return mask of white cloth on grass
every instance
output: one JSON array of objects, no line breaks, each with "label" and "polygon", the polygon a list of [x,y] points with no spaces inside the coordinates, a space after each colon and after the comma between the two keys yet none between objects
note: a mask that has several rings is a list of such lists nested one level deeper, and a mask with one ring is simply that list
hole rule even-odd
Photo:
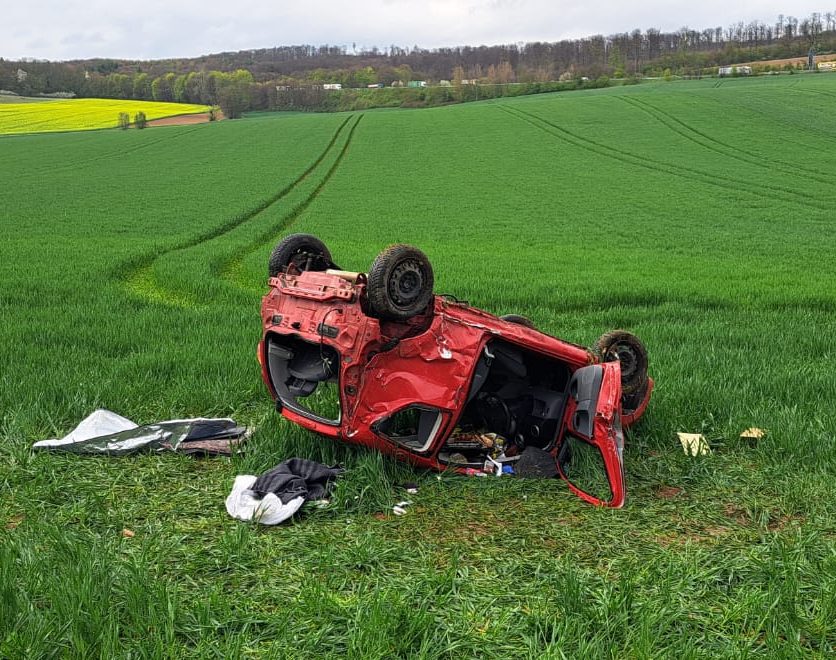
[{"label": "white cloth on grass", "polygon": [[276,525],[292,517],[301,507],[305,501],[305,496],[298,496],[285,503],[274,493],[268,493],[262,497],[250,488],[259,477],[252,475],[239,475],[235,479],[231,493],[226,499],[226,509],[231,517],[245,521],[253,520],[263,525]]},{"label": "white cloth on grass", "polygon": [[32,448],[49,448],[72,444],[98,437],[110,435],[137,428],[137,424],[128,419],[109,410],[98,409],[85,418],[75,429],[61,439],[52,439],[35,442]]},{"label": "white cloth on grass", "polygon": [[33,444],[33,450],[65,451],[80,454],[121,456],[143,451],[180,451],[187,454],[216,455],[228,455],[246,433],[246,428],[240,427],[230,418],[195,418],[170,420],[139,426],[130,420],[110,411],[99,409],[87,417],[71,432],[63,438],[38,441]]}]

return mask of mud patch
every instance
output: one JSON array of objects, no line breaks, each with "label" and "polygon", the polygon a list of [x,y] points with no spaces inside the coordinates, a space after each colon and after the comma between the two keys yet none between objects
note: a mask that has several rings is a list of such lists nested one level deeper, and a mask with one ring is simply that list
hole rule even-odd
[{"label": "mud patch", "polygon": [[745,510],[737,505],[729,503],[725,505],[723,511],[726,516],[741,525],[749,525],[750,520]]},{"label": "mud patch", "polygon": [[801,525],[805,520],[804,516],[790,515],[781,515],[779,516],[770,516],[770,520],[767,524],[767,530],[771,532],[780,532],[789,527],[796,527]]},{"label": "mud patch", "polygon": [[657,498],[664,499],[672,499],[678,496],[684,492],[683,488],[671,486],[661,486],[655,490],[654,494]]}]

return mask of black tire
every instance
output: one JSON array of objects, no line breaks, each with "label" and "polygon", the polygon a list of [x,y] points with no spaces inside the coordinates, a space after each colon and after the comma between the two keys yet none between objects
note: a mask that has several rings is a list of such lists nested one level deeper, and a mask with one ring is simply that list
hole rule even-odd
[{"label": "black tire", "polygon": [[271,254],[268,264],[268,272],[270,277],[275,277],[284,272],[291,266],[296,270],[300,272],[309,270],[314,271],[322,271],[334,267],[329,250],[322,241],[312,235],[299,233],[287,236],[278,243]]},{"label": "black tire", "polygon": [[508,314],[500,317],[500,319],[508,322],[517,324],[529,328],[536,329],[535,325],[531,320],[524,316],[516,314]]},{"label": "black tire", "polygon": [[417,248],[406,245],[393,245],[379,254],[375,260],[368,274],[367,294],[371,315],[383,320],[404,321],[424,311],[432,300],[434,279],[432,267],[426,255]]},{"label": "black tire", "polygon": [[595,345],[595,352],[603,362],[619,361],[621,365],[622,392],[624,397],[643,391],[647,386],[647,377],[648,357],[646,349],[642,343],[636,336],[629,332],[621,330],[615,330],[602,335]]}]

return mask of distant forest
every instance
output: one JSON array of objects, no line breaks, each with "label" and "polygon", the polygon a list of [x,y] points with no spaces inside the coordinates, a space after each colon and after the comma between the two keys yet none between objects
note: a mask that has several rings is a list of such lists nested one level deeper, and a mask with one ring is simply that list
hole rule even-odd
[{"label": "distant forest", "polygon": [[[775,23],[754,22],[697,30],[685,27],[671,33],[650,29],[572,40],[489,46],[426,49],[394,46],[357,51],[345,46],[288,46],[208,55],[195,58],[145,61],[98,59],[61,62],[0,60],[0,89],[27,96],[46,95],[173,101],[220,105],[229,117],[247,110],[290,108],[324,110],[380,105],[370,94],[369,86],[398,87],[387,95],[383,105],[425,105],[507,94],[499,86],[517,82],[527,87],[513,93],[531,93],[608,79],[636,79],[643,76],[699,76],[715,74],[717,66],[803,56],[813,47],[818,53],[836,52],[836,12],[814,13],[803,19],[780,15]],[[336,94],[321,89],[324,83],[339,83],[344,89]],[[427,81],[428,89],[408,88],[410,81]],[[481,92],[461,89],[465,86],[494,86]],[[445,87],[442,92],[432,90],[433,86]]]}]

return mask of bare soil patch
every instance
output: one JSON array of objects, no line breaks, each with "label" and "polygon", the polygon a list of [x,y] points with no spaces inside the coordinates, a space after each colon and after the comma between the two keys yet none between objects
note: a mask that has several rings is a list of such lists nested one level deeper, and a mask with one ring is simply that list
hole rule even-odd
[{"label": "bare soil patch", "polygon": [[682,493],[683,489],[678,487],[672,486],[661,486],[656,489],[654,494],[657,498],[664,499],[672,499],[676,497]]},{"label": "bare soil patch", "polygon": [[[188,114],[162,118],[148,121],[146,125],[150,127],[159,126],[174,126],[200,124],[210,122],[209,113],[204,113]],[[223,115],[220,111],[216,111],[215,115],[216,121],[224,119]]]}]

